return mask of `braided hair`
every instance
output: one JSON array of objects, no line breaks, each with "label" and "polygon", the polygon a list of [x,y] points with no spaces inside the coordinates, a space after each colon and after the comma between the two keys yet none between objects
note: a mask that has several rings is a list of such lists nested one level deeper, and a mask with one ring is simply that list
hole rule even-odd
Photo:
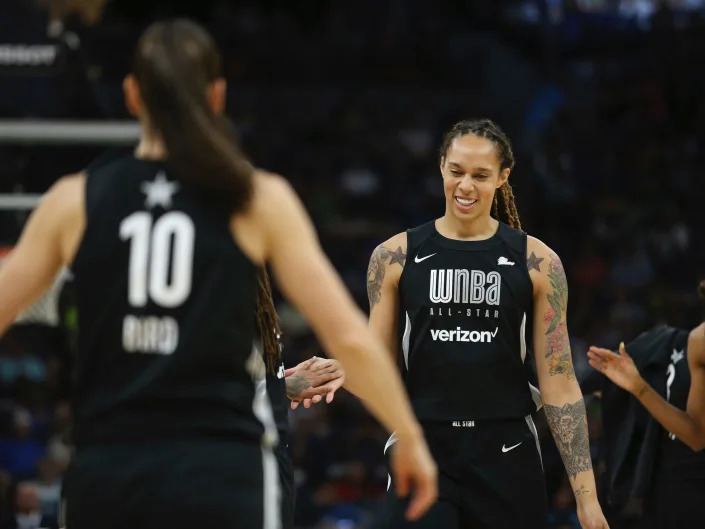
[{"label": "braided hair", "polygon": [[[489,119],[477,119],[457,122],[445,135],[440,150],[440,163],[444,161],[451,144],[455,139],[469,134],[487,139],[495,145],[500,162],[500,171],[514,168],[515,160],[510,140],[497,124]],[[493,217],[516,229],[521,229],[521,224],[515,202],[512,188],[507,180],[494,195],[491,213]]]},{"label": "braided hair", "polygon": [[257,295],[256,312],[257,322],[260,333],[266,367],[270,374],[276,374],[277,367],[281,362],[281,352],[280,341],[281,331],[274,303],[269,274],[264,266],[258,269],[257,274]]}]

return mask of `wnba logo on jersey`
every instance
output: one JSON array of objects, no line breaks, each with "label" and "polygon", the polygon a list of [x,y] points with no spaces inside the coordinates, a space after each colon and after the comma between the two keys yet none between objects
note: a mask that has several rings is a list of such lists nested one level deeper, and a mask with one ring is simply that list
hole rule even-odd
[{"label": "wnba logo on jersey", "polygon": [[456,269],[448,269],[442,270],[432,269],[430,277],[430,302],[435,303],[460,303],[500,305],[501,275],[495,271],[487,273],[478,270]]}]

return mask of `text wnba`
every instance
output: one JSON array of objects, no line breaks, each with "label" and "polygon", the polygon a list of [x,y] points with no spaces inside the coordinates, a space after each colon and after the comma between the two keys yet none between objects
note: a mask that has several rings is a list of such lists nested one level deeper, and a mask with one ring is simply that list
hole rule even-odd
[{"label": "text wnba", "polygon": [[457,329],[452,331],[444,330],[431,330],[432,341],[454,342],[491,343],[493,338],[495,338],[498,331],[497,327],[494,332],[486,331],[472,331],[462,330],[459,326]]},{"label": "text wnba", "polygon": [[496,270],[488,273],[478,270],[456,269],[449,269],[441,270],[433,269],[430,273],[430,302],[435,303],[452,303],[499,305],[501,290],[501,276]]},{"label": "text wnba", "polygon": [[179,333],[179,326],[175,319],[170,317],[158,317],[154,316],[140,317],[129,315],[124,318],[123,325],[123,347],[126,352],[133,352],[169,355],[173,353],[178,345]]}]

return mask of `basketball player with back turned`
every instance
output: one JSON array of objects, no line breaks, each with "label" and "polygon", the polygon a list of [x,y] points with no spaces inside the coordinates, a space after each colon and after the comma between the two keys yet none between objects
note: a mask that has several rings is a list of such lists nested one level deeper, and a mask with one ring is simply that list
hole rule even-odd
[{"label": "basketball player with back turned", "polygon": [[[220,76],[220,56],[209,34],[189,21],[165,21],[151,26],[138,41],[133,73],[125,81],[126,103],[142,124],[142,137],[135,153],[60,179],[49,191],[31,217],[14,252],[0,270],[0,332],[49,285],[62,265],[70,266],[74,274],[79,323],[77,377],[74,402],[76,454],[65,480],[66,526],[70,529],[118,529],[146,527],[280,528],[277,465],[271,450],[278,440],[266,391],[256,391],[255,368],[263,359],[253,348],[258,325],[255,315],[258,269],[269,263],[282,291],[309,321],[324,347],[342,362],[348,383],[387,429],[401,429],[401,449],[394,462],[395,478],[401,480],[403,494],[414,486],[416,496],[407,516],[417,518],[435,499],[435,468],[387,351],[373,335],[318,244],[313,227],[295,194],[282,177],[256,170],[242,157],[222,115],[226,84]],[[263,340],[270,340],[274,327],[260,320]],[[267,354],[267,365],[272,369],[277,363]]]},{"label": "basketball player with back turned", "polygon": [[[547,527],[547,501],[538,441],[530,414],[536,410],[526,366],[534,350],[539,389],[546,416],[573,488],[582,527],[592,529],[608,527],[596,497],[583,398],[574,375],[566,323],[568,287],[560,258],[545,244],[521,231],[508,177],[515,163],[510,142],[498,126],[489,119],[459,122],[446,134],[439,157],[445,195],[445,213],[441,218],[395,236],[378,246],[371,257],[368,275],[371,329],[393,350],[398,351],[404,380],[413,405],[439,469],[439,500],[420,521],[413,523],[403,519],[404,500],[390,497],[391,527],[499,529],[534,529]],[[393,456],[396,447],[394,435],[387,444]],[[392,475],[390,489],[397,487]]]}]

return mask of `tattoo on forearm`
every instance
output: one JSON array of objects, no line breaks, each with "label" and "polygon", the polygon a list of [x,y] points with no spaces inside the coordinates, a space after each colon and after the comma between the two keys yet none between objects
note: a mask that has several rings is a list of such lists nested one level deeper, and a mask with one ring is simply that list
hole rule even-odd
[{"label": "tattoo on forearm", "polygon": [[[374,251],[370,259],[367,274],[367,288],[370,310],[381,300],[381,291],[385,275],[386,267],[398,263],[403,269],[406,259],[406,255],[400,245],[396,250],[391,250],[380,244]],[[384,262],[390,257],[388,265]]]},{"label": "tattoo on forearm", "polygon": [[309,388],[311,385],[308,380],[303,377],[299,375],[294,374],[286,378],[286,391],[288,399],[298,399],[303,391]]},{"label": "tattoo on forearm", "polygon": [[532,269],[536,270],[540,272],[540,264],[544,259],[545,258],[540,258],[535,255],[535,252],[532,251],[531,255],[527,258],[527,266],[528,270],[532,270]]},{"label": "tattoo on forearm", "polygon": [[591,491],[584,486],[586,485],[581,485],[580,489],[576,489],[574,492],[576,497],[583,495],[589,494]]},{"label": "tattoo on forearm", "polygon": [[548,424],[551,430],[558,449],[569,477],[575,478],[578,473],[591,470],[592,464],[590,455],[587,422],[584,403],[582,399],[572,404],[566,404],[561,407],[545,404],[544,408]]},{"label": "tattoo on forearm", "polygon": [[548,274],[553,290],[547,297],[550,306],[544,314],[544,322],[547,326],[544,355],[548,362],[549,375],[564,375],[571,380],[575,377],[570,351],[570,346],[565,318],[567,305],[568,287],[564,270],[561,261],[555,254],[551,253]]},{"label": "tattoo on forearm", "polygon": [[647,383],[643,383],[645,384],[639,389],[637,396],[640,398],[644,396],[649,390],[649,386]]}]

